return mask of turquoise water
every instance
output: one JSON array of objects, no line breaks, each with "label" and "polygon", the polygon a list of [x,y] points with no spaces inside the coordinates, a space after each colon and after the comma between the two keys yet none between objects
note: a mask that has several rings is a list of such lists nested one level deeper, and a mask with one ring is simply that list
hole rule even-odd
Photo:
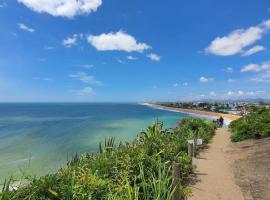
[{"label": "turquoise water", "polygon": [[166,127],[171,127],[175,126],[176,122],[186,116],[186,114],[171,112],[157,109],[137,104],[82,103],[73,104],[69,103],[12,103],[14,104],[1,103],[0,109],[0,180],[11,175],[19,176],[23,173],[28,173],[36,175],[40,175],[54,171],[64,165],[70,157],[76,153],[93,152],[97,152],[99,142],[104,140],[105,138],[114,137],[119,141],[132,141],[140,131],[157,118],[165,123]]}]

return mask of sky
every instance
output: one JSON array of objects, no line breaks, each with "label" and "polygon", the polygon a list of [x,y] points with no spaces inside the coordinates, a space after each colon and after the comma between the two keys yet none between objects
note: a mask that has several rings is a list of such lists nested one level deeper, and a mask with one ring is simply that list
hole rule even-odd
[{"label": "sky", "polygon": [[147,0],[4,0],[0,0],[0,102],[120,102],[165,101],[187,101],[209,99],[218,99],[270,98],[270,0],[193,0],[185,1],[181,0],[161,1]]}]

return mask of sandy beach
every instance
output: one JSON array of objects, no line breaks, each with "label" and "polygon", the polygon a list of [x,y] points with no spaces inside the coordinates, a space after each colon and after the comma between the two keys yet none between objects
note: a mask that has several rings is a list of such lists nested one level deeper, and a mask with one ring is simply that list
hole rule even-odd
[{"label": "sandy beach", "polygon": [[185,113],[189,114],[193,114],[197,116],[207,117],[213,119],[215,119],[221,116],[226,120],[224,121],[230,122],[234,120],[239,119],[241,117],[240,115],[226,114],[214,112],[208,111],[199,110],[187,109],[179,108],[175,108],[164,106],[159,105],[152,103],[143,103],[143,105],[150,106],[156,108],[172,111]]}]

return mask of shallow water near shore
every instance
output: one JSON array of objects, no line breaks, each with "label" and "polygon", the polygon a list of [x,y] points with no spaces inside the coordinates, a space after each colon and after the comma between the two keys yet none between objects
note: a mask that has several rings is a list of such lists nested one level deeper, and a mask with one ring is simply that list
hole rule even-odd
[{"label": "shallow water near shore", "polygon": [[136,104],[95,103],[0,103],[0,181],[11,175],[17,177],[24,173],[35,175],[42,175],[48,173],[53,172],[66,164],[67,160],[76,153],[80,154],[86,152],[96,152],[98,149],[98,144],[106,138],[115,137],[117,141],[132,141],[142,129],[157,119],[164,122],[166,127],[174,127],[178,121],[187,116],[187,114],[155,109],[147,106]]}]

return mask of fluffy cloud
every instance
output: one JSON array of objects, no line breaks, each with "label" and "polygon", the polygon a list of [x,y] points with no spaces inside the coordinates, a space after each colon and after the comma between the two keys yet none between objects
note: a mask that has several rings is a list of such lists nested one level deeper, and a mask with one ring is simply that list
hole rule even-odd
[{"label": "fluffy cloud", "polygon": [[249,64],[243,67],[240,71],[243,72],[255,72],[256,74],[256,76],[250,79],[251,81],[259,83],[266,83],[270,82],[270,61],[269,61],[258,64]]},{"label": "fluffy cloud", "polygon": [[234,71],[235,70],[231,67],[227,67],[225,71],[228,73],[233,73]]},{"label": "fluffy cloud", "polygon": [[188,84],[189,83],[186,82],[182,83],[182,86],[188,86]]},{"label": "fluffy cloud", "polygon": [[157,62],[161,60],[161,57],[159,55],[152,53],[150,54],[147,55],[147,56],[150,60],[155,61]]},{"label": "fluffy cloud", "polygon": [[208,94],[211,96],[217,96],[217,94],[213,91]]},{"label": "fluffy cloud", "polygon": [[48,77],[40,78],[42,77],[34,77],[34,80],[49,81],[53,81],[53,79]]},{"label": "fluffy cloud", "polygon": [[94,65],[92,64],[86,64],[81,66],[84,67],[82,68],[89,69],[94,68]]},{"label": "fluffy cloud", "polygon": [[261,69],[260,65],[256,64],[249,64],[245,66],[239,71],[244,72],[257,72],[261,71]]},{"label": "fluffy cloud", "polygon": [[226,36],[220,37],[215,38],[211,43],[205,50],[206,53],[223,56],[227,56],[239,54],[242,54],[247,56],[255,53],[262,50],[262,46],[256,46],[246,51],[245,48],[253,44],[262,38],[264,33],[265,33],[269,30],[270,26],[270,20],[267,20],[256,26],[245,29],[238,29],[233,31]]},{"label": "fluffy cloud", "polygon": [[184,87],[189,85],[188,84],[187,82],[183,82],[185,83],[180,84],[182,83],[177,83],[173,84],[173,87],[184,86]]},{"label": "fluffy cloud", "polygon": [[69,77],[72,78],[79,80],[84,83],[89,84],[101,85],[102,83],[99,81],[95,79],[95,77],[88,74],[84,72],[77,72],[73,74],[70,74]]},{"label": "fluffy cloud", "polygon": [[58,47],[52,46],[45,46],[44,49],[47,50],[54,50]]},{"label": "fluffy cloud", "polygon": [[47,13],[53,16],[59,16],[71,18],[77,15],[88,14],[97,10],[98,7],[102,5],[102,0],[18,0],[18,2],[23,4],[30,9],[36,12],[41,13]]},{"label": "fluffy cloud", "polygon": [[128,58],[126,59],[131,60],[137,60],[137,58],[130,55],[126,57]]},{"label": "fluffy cloud", "polygon": [[65,39],[64,39],[62,43],[63,45],[64,46],[68,48],[77,44],[77,40],[78,38],[82,38],[84,36],[81,34],[73,34],[73,36],[68,37]]},{"label": "fluffy cloud", "polygon": [[270,61],[266,62],[265,62],[261,64],[249,64],[243,67],[240,71],[243,72],[258,72],[270,70]]},{"label": "fluffy cloud", "polygon": [[235,80],[230,78],[226,81],[229,83],[231,83],[235,82]]},{"label": "fluffy cloud", "polygon": [[257,45],[253,47],[248,50],[241,55],[244,56],[249,56],[261,51],[264,51],[266,48],[265,47],[260,45]]},{"label": "fluffy cloud", "polygon": [[235,94],[233,91],[228,91],[227,94],[229,96],[231,96]]},{"label": "fluffy cloud", "polygon": [[150,48],[152,48],[151,47],[144,43],[138,43],[134,37],[122,31],[119,31],[115,33],[114,32],[108,33],[104,33],[100,35],[95,36],[90,34],[87,38],[88,42],[93,46],[99,51],[115,51],[113,50],[119,51],[134,52],[132,51],[142,52]]},{"label": "fluffy cloud", "polygon": [[261,77],[257,77],[249,79],[254,82],[261,83],[270,83],[270,79],[269,78]]},{"label": "fluffy cloud", "polygon": [[93,89],[94,88],[88,87],[84,87],[84,88],[79,90],[77,94],[81,96],[93,94],[95,93]]},{"label": "fluffy cloud", "polygon": [[200,79],[200,82],[205,83],[209,82],[214,81],[214,79],[210,77],[206,77],[202,76],[204,77],[200,77],[199,81]]},{"label": "fluffy cloud", "polygon": [[245,97],[243,96],[247,97],[250,96],[255,97],[259,97],[263,95],[264,93],[265,95],[265,91],[245,91],[247,92],[240,90],[238,91],[229,91],[227,92],[227,96],[234,97]]},{"label": "fluffy cloud", "polygon": [[35,29],[32,28],[22,23],[18,23],[18,27],[23,30],[26,31],[31,32],[31,33],[35,32]]}]

